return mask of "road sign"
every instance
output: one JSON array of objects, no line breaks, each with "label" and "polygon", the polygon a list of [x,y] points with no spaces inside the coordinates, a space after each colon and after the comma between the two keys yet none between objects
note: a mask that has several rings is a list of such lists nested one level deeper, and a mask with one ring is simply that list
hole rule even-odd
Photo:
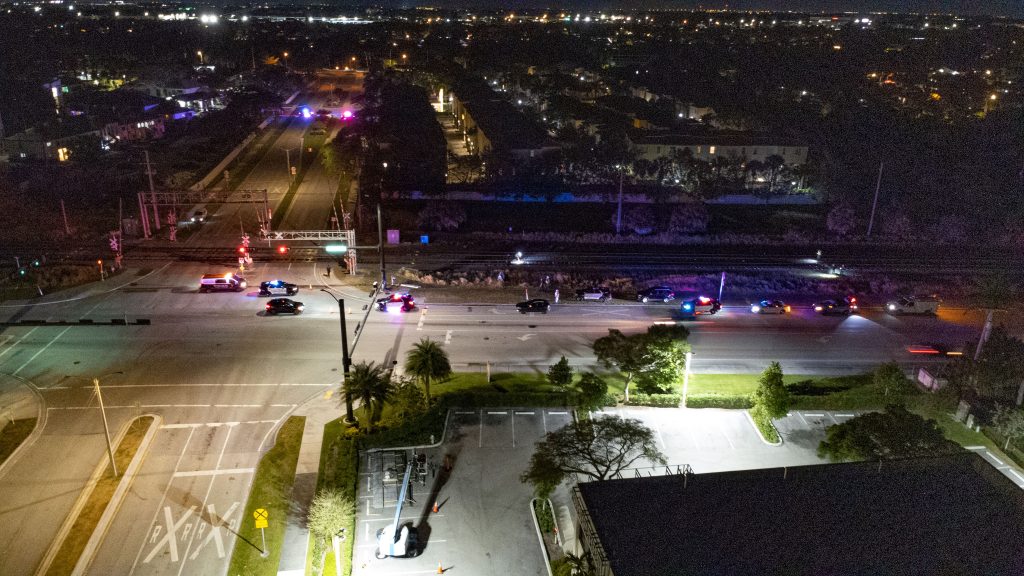
[{"label": "road sign", "polygon": [[267,509],[256,509],[253,513],[255,520],[255,527],[260,529],[268,527],[268,514]]}]

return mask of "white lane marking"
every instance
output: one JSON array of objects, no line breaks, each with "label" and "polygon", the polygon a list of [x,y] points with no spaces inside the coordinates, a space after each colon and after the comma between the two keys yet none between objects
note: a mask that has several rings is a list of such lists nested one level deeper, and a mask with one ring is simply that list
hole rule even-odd
[{"label": "white lane marking", "polygon": [[70,330],[71,326],[68,326],[24,363],[16,370],[11,374],[16,375],[33,361],[41,354],[45,351],[55,342],[61,337],[69,330]]},{"label": "white lane marking", "polygon": [[[183,458],[186,454],[189,443],[195,431],[194,427],[189,432],[188,436],[180,454],[175,464],[174,468],[162,495],[160,502],[149,524],[149,531],[155,535],[158,533],[153,531],[157,518],[166,498],[167,493],[174,480],[173,475],[176,474]],[[147,544],[152,542],[144,541],[140,547],[132,566],[129,575],[133,574],[135,570],[143,551]],[[151,558],[161,546],[156,546],[147,558],[146,563],[148,563]],[[169,521],[168,526],[174,526]]]},{"label": "white lane marking", "polygon": [[[227,526],[229,530],[236,524],[231,518],[235,511],[239,509],[240,505],[240,501],[235,501],[223,515],[217,516],[214,504],[210,504],[207,509],[208,517],[212,519],[216,519],[216,523],[212,525],[210,530],[202,542],[193,552],[189,559],[194,560],[210,541],[215,541],[218,557],[222,560],[225,556],[225,548],[220,528]],[[200,528],[200,537],[202,537],[202,531]]]},{"label": "white lane marking", "polygon": [[535,415],[535,412],[531,411],[528,412],[524,411],[516,411],[515,414],[520,415]]},{"label": "white lane marking", "polygon": [[[230,440],[234,427],[228,427],[226,437],[215,466],[215,470],[219,469],[221,463],[225,452]],[[201,506],[203,511],[208,508],[209,497],[212,491],[215,480],[215,478],[209,482],[208,487]],[[187,557],[190,550],[195,539],[195,535],[199,530],[193,530],[188,537],[188,542],[182,555],[183,557]],[[186,562],[183,561],[178,571],[178,576],[182,574]],[[200,522],[205,520],[200,516],[198,520]]]},{"label": "white lane marking", "polygon": [[[140,404],[138,405],[105,405],[105,409],[146,408],[206,408],[210,407],[221,408],[254,408],[277,407],[291,407],[296,406],[291,404],[277,404],[271,405],[249,404],[232,405],[227,404]],[[95,406],[50,406],[46,410],[84,410],[96,408]]]},{"label": "white lane marking", "polygon": [[446,333],[445,337],[444,344],[447,345],[451,343],[452,335],[453,330],[447,330]]},{"label": "white lane marking", "polygon": [[804,417],[800,412],[796,412],[797,415],[803,423],[805,427],[810,427],[810,425]]},{"label": "white lane marking", "polygon": [[160,426],[160,429],[180,429],[201,427],[208,426],[206,427],[230,426],[241,424],[273,424],[277,422],[276,420],[250,420],[248,421],[218,422],[204,422],[168,424]]},{"label": "white lane marking", "polygon": [[482,447],[482,440],[483,418],[483,411],[481,408],[480,412],[479,421],[479,432],[478,447]]},{"label": "white lane marking", "polygon": [[834,416],[839,417],[854,417],[854,414],[837,414]]},{"label": "white lane marking", "polygon": [[490,415],[506,415],[509,413],[506,411],[488,411],[489,416]]},{"label": "white lane marking", "polygon": [[548,414],[555,415],[567,415],[568,413],[564,411],[554,412],[556,411],[548,411]]},{"label": "white lane marking", "polygon": [[718,431],[724,436],[732,449],[735,450],[736,448],[729,435],[720,429]]},{"label": "white lane marking", "polygon": [[[170,388],[197,387],[303,387],[327,387],[334,385],[331,383],[256,383],[252,384],[242,383],[233,384],[227,383],[208,383],[186,384],[109,384],[103,383],[104,389],[119,388],[161,388],[165,387]],[[46,388],[48,390],[75,389],[75,386],[55,386]]]},{"label": "white lane marking", "polygon": [[516,445],[515,436],[515,424],[514,426],[515,418],[515,412],[513,411],[511,420],[512,440],[512,446],[514,449]]},{"label": "white lane marking", "polygon": [[253,473],[256,468],[236,468],[232,469],[219,469],[211,470],[189,471],[178,472],[173,475],[177,478],[182,477],[189,477],[212,476],[226,474],[238,474]]},{"label": "white lane marking", "polygon": [[421,311],[420,317],[417,326],[416,330],[420,332],[423,328],[424,322],[427,311],[424,307]]},{"label": "white lane marking", "polygon": [[[37,326],[29,331],[20,339],[16,342],[10,345],[9,347],[2,351],[0,351],[0,357],[6,354],[12,350],[34,332],[39,328]],[[9,335],[8,338],[12,338]]]},{"label": "white lane marking", "polygon": [[808,417],[813,417],[811,418],[818,417],[823,417],[826,415],[823,413],[806,413],[808,414],[804,414]]},{"label": "white lane marking", "polygon": [[542,424],[545,435],[547,434],[546,422],[546,418],[545,413],[542,409],[541,413],[542,415]]}]

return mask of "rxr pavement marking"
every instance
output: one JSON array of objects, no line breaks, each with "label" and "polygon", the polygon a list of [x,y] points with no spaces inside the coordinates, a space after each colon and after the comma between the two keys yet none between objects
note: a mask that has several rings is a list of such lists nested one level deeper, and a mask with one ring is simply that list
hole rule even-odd
[{"label": "rxr pavement marking", "polygon": [[453,330],[447,330],[446,333],[444,343],[446,345],[451,343],[452,335]]}]

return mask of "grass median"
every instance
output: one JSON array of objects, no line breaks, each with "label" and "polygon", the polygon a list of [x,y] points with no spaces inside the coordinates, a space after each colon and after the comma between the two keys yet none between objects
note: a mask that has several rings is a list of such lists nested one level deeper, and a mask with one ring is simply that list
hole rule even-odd
[{"label": "grass median", "polygon": [[[228,574],[232,576],[240,575],[251,576],[272,576],[277,574],[281,555],[292,488],[306,418],[293,416],[287,419],[278,432],[275,444],[262,458],[256,471],[231,559]],[[266,558],[262,557],[262,537],[259,529],[255,528],[253,512],[260,508],[268,510],[269,527],[265,529],[266,543],[269,553]]]},{"label": "grass median", "polygon": [[[94,486],[58,551],[46,574],[50,576],[68,575],[72,573],[108,504],[121,481],[122,476],[114,477],[108,467],[104,474]],[[122,472],[126,470],[134,457],[142,441],[154,420],[152,416],[144,416],[134,420],[116,448],[114,455],[118,470]]]},{"label": "grass median", "polygon": [[6,461],[10,456],[32,432],[38,419],[34,418],[28,418],[26,419],[17,419],[7,423],[0,430],[0,464]]}]

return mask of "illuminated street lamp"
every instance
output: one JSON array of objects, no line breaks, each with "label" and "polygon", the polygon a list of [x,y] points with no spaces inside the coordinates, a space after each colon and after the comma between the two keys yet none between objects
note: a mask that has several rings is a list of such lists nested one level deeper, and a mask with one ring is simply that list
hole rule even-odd
[{"label": "illuminated street lamp", "polygon": [[200,59],[200,64],[203,65],[204,63],[204,58],[203,53],[200,49],[196,52]]}]

